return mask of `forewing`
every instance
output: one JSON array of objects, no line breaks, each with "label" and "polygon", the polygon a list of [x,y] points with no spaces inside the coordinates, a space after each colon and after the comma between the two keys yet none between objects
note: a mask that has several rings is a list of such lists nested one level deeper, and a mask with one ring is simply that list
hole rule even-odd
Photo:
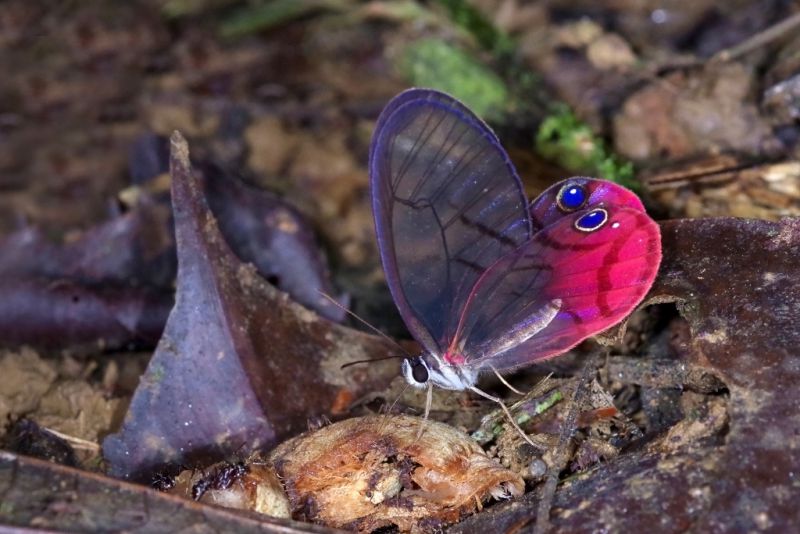
[{"label": "forewing", "polygon": [[488,267],[526,241],[531,234],[527,200],[516,172],[492,131],[464,106],[447,95],[431,90],[413,89],[400,94],[385,109],[378,120],[370,151],[370,176],[374,217],[382,263],[394,299],[411,333],[429,350],[439,353],[449,345],[467,299],[475,283]]},{"label": "forewing", "polygon": [[476,285],[464,312],[456,343],[468,366],[481,369],[490,365],[497,369],[511,369],[565,352],[586,338],[619,322],[640,302],[653,283],[661,258],[660,233],[657,224],[643,212],[627,207],[608,207],[609,219],[599,230],[587,233],[576,228],[575,221],[586,214],[586,210],[560,217],[555,223],[536,233],[530,241],[492,266]]},{"label": "forewing", "polygon": [[534,232],[552,224],[566,214],[558,207],[557,198],[559,191],[566,185],[576,185],[585,189],[587,196],[586,204],[580,209],[589,209],[595,207],[607,207],[611,206],[626,207],[639,211],[644,212],[644,207],[638,196],[626,188],[610,181],[586,177],[572,177],[555,184],[546,189],[535,199],[531,202],[530,211]]}]

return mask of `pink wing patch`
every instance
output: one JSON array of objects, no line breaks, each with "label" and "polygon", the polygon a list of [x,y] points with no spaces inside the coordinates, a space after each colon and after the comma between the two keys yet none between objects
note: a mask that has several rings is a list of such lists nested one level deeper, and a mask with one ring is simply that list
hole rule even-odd
[{"label": "pink wing patch", "polygon": [[557,221],[535,234],[530,241],[494,264],[477,283],[464,311],[455,346],[463,346],[467,366],[480,368],[490,363],[496,369],[510,369],[560,354],[590,336],[618,323],[640,303],[654,281],[661,258],[660,233],[657,224],[644,213],[629,207],[607,207],[608,217],[599,228],[586,232],[575,225],[592,210],[583,210],[570,215],[562,215]]},{"label": "pink wing patch", "polygon": [[532,201],[529,208],[535,232],[555,222],[564,216],[564,211],[559,208],[559,195],[566,184],[582,187],[586,194],[585,204],[578,209],[586,209],[596,207],[607,207],[611,206],[626,207],[645,213],[645,209],[640,200],[634,193],[624,187],[609,181],[585,177],[573,177],[557,183],[548,188]]}]

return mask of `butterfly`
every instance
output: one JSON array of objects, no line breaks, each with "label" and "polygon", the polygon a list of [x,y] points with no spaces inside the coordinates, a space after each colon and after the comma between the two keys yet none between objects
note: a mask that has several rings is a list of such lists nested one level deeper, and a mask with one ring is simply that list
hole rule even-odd
[{"label": "butterfly", "polygon": [[518,174],[494,132],[467,107],[450,96],[431,89],[409,89],[391,100],[379,117],[371,143],[369,161],[372,206],[379,250],[388,286],[409,331],[424,349],[422,354],[402,360],[403,375],[412,386],[479,391],[474,387],[482,371],[510,371],[565,352],[585,339],[622,321],[642,300],[654,281],[661,259],[660,231],[634,193],[610,181],[575,176],[552,186],[529,204]]}]

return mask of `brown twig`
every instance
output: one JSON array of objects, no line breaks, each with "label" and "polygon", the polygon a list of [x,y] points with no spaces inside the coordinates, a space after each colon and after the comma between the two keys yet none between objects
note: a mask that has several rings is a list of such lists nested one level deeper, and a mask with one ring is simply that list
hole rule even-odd
[{"label": "brown twig", "polygon": [[69,443],[74,449],[87,450],[95,454],[99,454],[101,448],[98,443],[63,433],[47,427],[42,427],[42,429]]},{"label": "brown twig", "polygon": [[732,60],[747,54],[757,49],[767,45],[789,33],[796,28],[800,27],[800,11],[784,20],[771,26],[764,30],[755,34],[737,45],[724,49],[714,54],[710,61],[713,62],[724,62]]},{"label": "brown twig", "polygon": [[662,360],[653,358],[616,356],[608,359],[608,374],[614,377],[619,382],[657,388],[686,388],[705,394],[712,394],[720,391],[726,386],[720,379],[704,367],[688,364],[682,361]]},{"label": "brown twig", "polygon": [[575,390],[569,410],[564,420],[554,454],[554,462],[549,471],[537,509],[536,520],[534,530],[535,534],[545,534],[550,528],[550,514],[560,474],[569,459],[569,443],[576,429],[576,424],[578,415],[592,377],[596,372],[595,360],[599,352],[593,352],[589,356],[583,369]]},{"label": "brown twig", "polygon": [[655,75],[667,71],[698,68],[709,65],[727,62],[736,59],[760,48],[768,45],[786,35],[800,26],[800,11],[784,20],[773,25],[764,30],[757,33],[737,44],[719,51],[714,54],[708,59],[692,56],[679,56],[643,66],[644,70],[651,75]]}]

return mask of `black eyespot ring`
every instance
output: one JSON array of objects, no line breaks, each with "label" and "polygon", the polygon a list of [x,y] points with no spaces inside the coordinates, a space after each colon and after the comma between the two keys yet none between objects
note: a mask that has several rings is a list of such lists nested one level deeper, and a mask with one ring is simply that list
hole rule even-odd
[{"label": "black eyespot ring", "polygon": [[574,225],[577,230],[584,232],[590,232],[595,231],[602,227],[608,220],[609,216],[607,211],[602,208],[596,208],[582,215],[575,221]]},{"label": "black eyespot ring", "polygon": [[429,376],[427,368],[423,362],[418,358],[414,358],[409,361],[411,368],[411,373],[414,380],[422,384],[427,383]]},{"label": "black eyespot ring", "polygon": [[556,203],[559,209],[564,212],[573,212],[583,207],[588,200],[588,194],[583,186],[574,182],[568,182],[561,187],[556,196]]}]

